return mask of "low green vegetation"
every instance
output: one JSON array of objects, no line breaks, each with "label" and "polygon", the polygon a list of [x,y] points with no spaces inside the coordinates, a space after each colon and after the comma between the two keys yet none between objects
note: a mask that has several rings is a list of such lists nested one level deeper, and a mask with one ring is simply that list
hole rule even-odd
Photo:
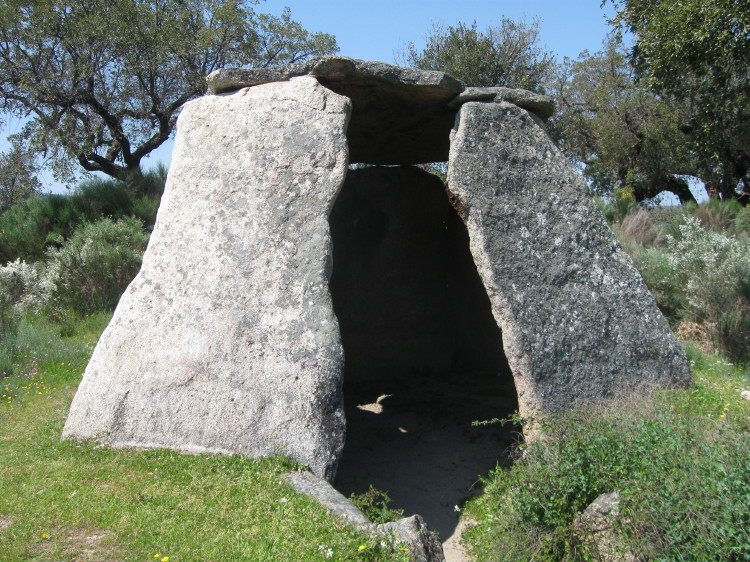
[{"label": "low green vegetation", "polygon": [[389,507],[391,499],[386,492],[377,489],[370,485],[368,490],[360,494],[352,494],[349,498],[352,503],[372,522],[376,524],[382,524],[398,520],[404,516],[402,509],[393,509]]},{"label": "low green vegetation", "polygon": [[499,468],[487,476],[483,495],[469,503],[466,511],[478,524],[463,534],[477,560],[599,560],[592,535],[573,523],[586,507],[600,495],[617,491],[620,495],[619,515],[614,526],[621,550],[649,560],[747,560],[750,556],[750,403],[740,398],[740,390],[750,388],[750,369],[736,366],[717,356],[706,356],[692,347],[689,351],[696,381],[693,389],[658,392],[647,399],[635,398],[614,404],[603,404],[536,422],[547,438],[517,447],[515,464],[509,469]]},{"label": "low green vegetation", "polygon": [[296,493],[282,479],[282,474],[300,468],[286,458],[250,459],[238,456],[208,455],[187,456],[164,450],[150,451],[115,450],[89,443],[60,442],[60,435],[70,402],[99,333],[111,315],[99,312],[73,324],[64,338],[56,325],[38,319],[20,321],[15,337],[0,344],[1,363],[0,446],[0,551],[2,560],[131,560],[135,561],[256,560],[407,560],[409,555],[387,537],[363,536],[339,523],[311,498]]},{"label": "low green vegetation", "polygon": [[700,342],[706,351],[718,351],[737,361],[750,360],[750,207],[744,207],[734,200],[713,200],[701,205],[689,204],[682,207],[654,208],[650,209],[637,206],[631,194],[622,190],[602,208],[613,229],[641,272],[658,305],[680,337],[685,340]]},{"label": "low green vegetation", "polygon": [[674,208],[645,209],[636,205],[633,195],[623,190],[599,206],[640,270],[661,309],[686,343],[695,383],[690,389],[656,392],[648,398],[627,397],[546,419],[528,420],[547,438],[517,446],[513,466],[492,471],[484,480],[484,494],[468,503],[466,512],[477,524],[463,535],[477,560],[599,560],[593,535],[574,522],[591,502],[602,494],[616,492],[620,494],[619,515],[613,527],[619,549],[646,560],[750,560],[750,403],[741,397],[741,390],[750,390],[750,236],[748,225],[750,210],[731,200]]},{"label": "low green vegetation", "polygon": [[83,182],[69,194],[53,194],[33,195],[9,207],[0,213],[0,264],[18,259],[28,262],[33,262],[43,258],[48,249],[61,247],[80,225],[108,218],[116,220],[127,217],[133,217],[139,220],[149,232],[153,226],[167,172],[163,166],[158,166],[145,172],[136,187],[121,181],[93,177]]}]

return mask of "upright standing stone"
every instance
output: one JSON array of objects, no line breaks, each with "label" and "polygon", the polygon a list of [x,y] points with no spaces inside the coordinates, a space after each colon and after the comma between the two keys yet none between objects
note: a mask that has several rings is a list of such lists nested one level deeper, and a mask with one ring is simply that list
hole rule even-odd
[{"label": "upright standing stone", "polygon": [[491,301],[493,313],[502,331],[505,353],[514,375],[523,417],[565,410],[573,405],[636,389],[687,384],[691,378],[685,355],[630,259],[620,247],[587,193],[586,185],[549,138],[538,119],[517,106],[506,103],[467,103],[462,105],[452,137],[447,185],[463,206],[475,262]]},{"label": "upright standing stone", "polygon": [[115,446],[166,447],[189,452],[227,452],[256,456],[283,453],[308,464],[319,475],[332,478],[344,439],[341,381],[344,356],[328,290],[331,253],[328,214],[344,180],[348,162],[346,130],[351,107],[348,99],[322,87],[314,77],[299,77],[288,82],[266,84],[224,95],[203,97],[187,104],[181,113],[169,177],[156,224],[140,272],[122,298],[91,359],[73,403],[63,434],[65,438],[96,439]]}]

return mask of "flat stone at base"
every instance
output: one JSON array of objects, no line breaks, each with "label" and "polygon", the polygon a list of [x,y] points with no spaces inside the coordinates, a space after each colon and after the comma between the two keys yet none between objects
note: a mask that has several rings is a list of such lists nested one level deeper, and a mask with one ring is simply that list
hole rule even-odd
[{"label": "flat stone at base", "polygon": [[173,159],[156,223],[140,272],[124,294],[89,363],[64,428],[63,438],[96,439],[117,447],[169,448],[189,452],[219,452],[261,456],[282,453],[308,464],[318,474],[332,479],[343,444],[344,430],[341,383],[344,356],[328,289],[331,248],[327,215],[344,179],[347,167],[346,127],[350,111],[350,101],[322,87],[313,77],[303,77],[288,82],[263,85],[229,95],[204,97],[186,104],[179,117]]},{"label": "flat stone at base", "polygon": [[445,559],[440,541],[437,535],[428,528],[420,515],[414,515],[384,524],[374,524],[350,501],[328,483],[312,474],[305,472],[288,473],[285,478],[294,488],[297,492],[313,498],[344,522],[363,533],[382,536],[392,536],[396,541],[408,545],[410,562],[444,562]]}]

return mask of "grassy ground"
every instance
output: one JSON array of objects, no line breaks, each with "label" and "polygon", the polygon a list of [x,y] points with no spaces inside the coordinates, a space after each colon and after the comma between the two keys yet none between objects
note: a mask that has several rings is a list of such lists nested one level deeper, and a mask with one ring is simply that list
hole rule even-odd
[{"label": "grassy ground", "polygon": [[295,493],[280,477],[295,467],[287,458],[252,460],[237,456],[208,455],[186,456],[163,450],[138,452],[60,441],[60,434],[71,400],[98,334],[107,322],[107,315],[97,315],[75,326],[74,335],[63,339],[52,327],[40,322],[22,325],[17,339],[0,344],[4,370],[0,419],[0,560],[103,560],[166,561],[275,560],[399,560],[407,554],[379,546],[384,537],[364,537],[339,523],[311,499]]},{"label": "grassy ground", "polygon": [[[65,326],[66,338],[45,322],[22,323],[17,337],[0,342],[0,554],[1,560],[193,560],[399,560],[409,556],[397,548],[381,548],[382,537],[364,537],[341,525],[311,499],[297,494],[280,479],[283,473],[296,468],[287,458],[255,459],[216,455],[183,456],[167,451],[128,451],[58,440],[68,408],[96,339],[108,320],[108,315],[95,315]],[[599,494],[614,491],[621,493],[621,516],[616,528],[627,549],[648,560],[750,560],[750,403],[740,397],[741,390],[750,388],[750,369],[689,347],[689,357],[695,373],[695,385],[688,390],[663,392],[619,407],[604,404],[544,422],[552,439],[519,447],[517,462],[509,469],[497,469],[485,479],[485,492],[465,507],[477,524],[464,535],[477,560],[596,560],[590,537],[573,528],[573,519]]]},{"label": "grassy ground", "polygon": [[467,505],[467,511],[478,524],[463,535],[477,560],[599,560],[592,537],[574,526],[572,521],[600,494],[617,491],[620,495],[620,517],[615,526],[621,548],[647,560],[750,560],[750,403],[742,399],[739,391],[750,388],[750,368],[734,365],[719,356],[707,356],[690,347],[689,355],[695,375],[695,384],[689,390],[658,392],[648,399],[634,399],[618,405],[604,404],[541,422],[551,439],[519,447],[517,461],[510,469],[498,469],[486,478],[484,494]]}]

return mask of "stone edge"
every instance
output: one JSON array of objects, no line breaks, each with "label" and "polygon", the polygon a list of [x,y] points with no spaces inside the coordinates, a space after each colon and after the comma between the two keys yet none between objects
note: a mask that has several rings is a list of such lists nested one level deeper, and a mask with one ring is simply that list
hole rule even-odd
[{"label": "stone edge", "polygon": [[284,475],[283,479],[293,487],[297,492],[311,497],[345,523],[359,531],[368,534],[393,535],[397,541],[408,544],[410,549],[410,560],[416,562],[441,562],[445,560],[441,544],[437,534],[429,530],[419,514],[396,521],[379,525],[373,523],[351,502],[325,480],[309,472],[292,472]]},{"label": "stone edge", "polygon": [[221,68],[210,73],[207,77],[208,93],[216,95],[271,82],[287,81],[296,77],[308,75],[320,78],[339,78],[356,75],[378,78],[386,82],[399,83],[409,86],[440,88],[451,98],[447,105],[451,109],[457,109],[463,104],[470,101],[491,102],[509,102],[536,115],[545,122],[554,114],[554,104],[551,97],[516,88],[494,87],[468,87],[448,74],[440,71],[429,71],[397,66],[375,61],[366,61],[339,56],[316,57],[307,61],[263,68]]}]

